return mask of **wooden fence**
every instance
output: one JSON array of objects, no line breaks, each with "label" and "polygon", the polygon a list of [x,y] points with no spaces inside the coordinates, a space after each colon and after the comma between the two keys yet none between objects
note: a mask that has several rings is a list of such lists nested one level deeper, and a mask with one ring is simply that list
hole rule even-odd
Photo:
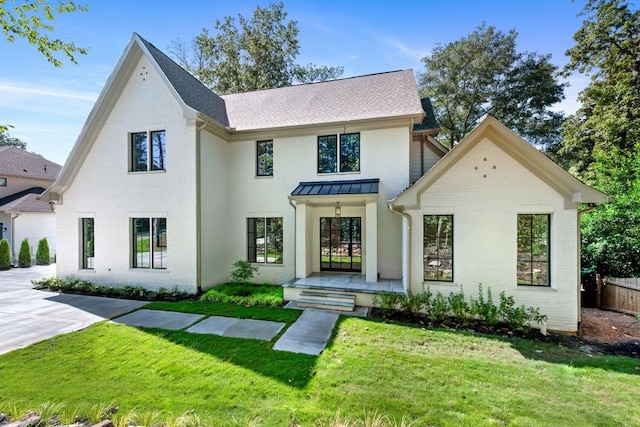
[{"label": "wooden fence", "polygon": [[604,278],[598,285],[600,305],[602,309],[612,310],[636,315],[640,314],[640,278]]}]

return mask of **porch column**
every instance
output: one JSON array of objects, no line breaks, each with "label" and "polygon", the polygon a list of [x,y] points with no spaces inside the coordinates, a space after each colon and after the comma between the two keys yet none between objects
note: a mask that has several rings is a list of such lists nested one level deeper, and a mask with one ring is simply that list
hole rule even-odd
[{"label": "porch column", "polygon": [[303,278],[307,276],[307,267],[306,263],[307,259],[306,252],[307,243],[306,228],[306,216],[307,206],[304,201],[297,201],[295,215],[296,219],[295,228],[295,278]]},{"label": "porch column", "polygon": [[366,224],[365,245],[366,267],[365,277],[367,282],[377,282],[378,276],[377,243],[377,200],[366,202]]}]

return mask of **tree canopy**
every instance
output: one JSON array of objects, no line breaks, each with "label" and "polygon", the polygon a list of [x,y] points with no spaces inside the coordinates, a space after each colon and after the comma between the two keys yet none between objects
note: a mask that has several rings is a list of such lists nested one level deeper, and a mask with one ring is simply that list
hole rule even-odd
[{"label": "tree canopy", "polygon": [[20,148],[26,150],[27,146],[26,142],[16,137],[12,137],[5,131],[0,130],[0,146],[15,146]]},{"label": "tree canopy", "polygon": [[422,95],[431,98],[437,120],[442,130],[441,134],[451,148],[457,143],[487,114],[493,115],[532,143],[543,145],[554,145],[559,138],[560,126],[564,117],[561,113],[552,111],[548,108],[564,99],[564,84],[558,82],[557,67],[550,62],[550,55],[543,55],[533,52],[516,52],[517,32],[513,29],[505,33],[483,23],[467,36],[448,44],[435,46],[431,54],[422,59],[426,68],[419,77]]},{"label": "tree canopy", "polygon": [[297,81],[302,82],[321,81],[340,77],[344,71],[342,67],[315,66],[315,64],[297,65],[295,60],[299,52],[297,21],[287,21],[287,13],[282,2],[265,8],[258,6],[250,19],[239,14],[237,19],[230,16],[221,19],[216,19],[214,27],[215,32],[212,36],[206,28],[189,43],[178,40],[174,41],[169,49],[179,63],[207,86],[216,92],[222,94],[285,86]]}]

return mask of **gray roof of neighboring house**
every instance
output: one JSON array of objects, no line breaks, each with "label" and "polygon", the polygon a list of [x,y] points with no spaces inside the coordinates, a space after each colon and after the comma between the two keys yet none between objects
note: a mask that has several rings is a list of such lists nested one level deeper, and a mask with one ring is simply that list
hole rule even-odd
[{"label": "gray roof of neighboring house", "polygon": [[138,35],[139,38],[162,70],[183,101],[190,107],[208,116],[224,126],[229,125],[225,103],[220,97],[204,85],[170,58],[146,40]]},{"label": "gray roof of neighboring house", "polygon": [[379,179],[374,179],[346,180],[336,181],[302,182],[295,188],[291,194],[292,196],[317,195],[337,195],[360,194],[376,194],[379,190]]},{"label": "gray roof of neighboring house", "polygon": [[28,152],[18,147],[12,146],[0,146],[0,176],[9,176],[54,181],[58,175],[62,167],[54,162],[50,161],[39,155]]},{"label": "gray roof of neighboring house", "polygon": [[426,114],[422,122],[414,125],[414,131],[430,130],[435,129],[439,129],[439,126],[435,118],[435,116],[431,102],[429,98],[421,98],[421,103],[422,107]]},{"label": "gray roof of neighboring house", "polygon": [[237,130],[254,130],[281,127],[346,122],[350,121],[423,114],[414,75],[412,70],[403,70],[321,82],[296,85],[242,93],[222,95],[226,105],[231,127]]},{"label": "gray roof of neighboring house", "polygon": [[37,199],[38,195],[39,195],[46,190],[41,187],[34,187],[0,199],[0,212],[51,212],[52,210],[49,202]]}]

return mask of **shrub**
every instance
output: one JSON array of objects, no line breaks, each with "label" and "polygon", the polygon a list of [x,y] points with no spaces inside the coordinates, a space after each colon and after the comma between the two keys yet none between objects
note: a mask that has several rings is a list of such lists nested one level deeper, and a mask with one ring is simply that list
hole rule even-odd
[{"label": "shrub", "polygon": [[233,264],[233,269],[231,273],[231,279],[236,282],[247,284],[253,279],[258,270],[259,269],[248,261],[239,260]]},{"label": "shrub", "polygon": [[9,243],[5,238],[0,241],[0,270],[7,270],[11,268],[11,253]]},{"label": "shrub", "polygon": [[392,314],[398,310],[400,303],[405,297],[404,295],[393,293],[387,292],[383,292],[385,293],[376,294],[373,299],[373,304],[380,308],[384,316],[388,316]]},{"label": "shrub", "polygon": [[213,288],[206,291],[204,295],[200,298],[201,301],[227,303],[254,306],[262,306],[279,307],[284,304],[283,294],[283,290],[281,286],[266,284],[259,285],[249,284],[228,283]]},{"label": "shrub", "polygon": [[18,259],[18,263],[19,267],[27,268],[32,266],[32,261],[31,252],[28,240],[26,238],[22,240],[19,253]]},{"label": "shrub", "polygon": [[50,251],[48,243],[46,236],[45,238],[39,240],[37,249],[36,254],[36,265],[50,265]]}]

